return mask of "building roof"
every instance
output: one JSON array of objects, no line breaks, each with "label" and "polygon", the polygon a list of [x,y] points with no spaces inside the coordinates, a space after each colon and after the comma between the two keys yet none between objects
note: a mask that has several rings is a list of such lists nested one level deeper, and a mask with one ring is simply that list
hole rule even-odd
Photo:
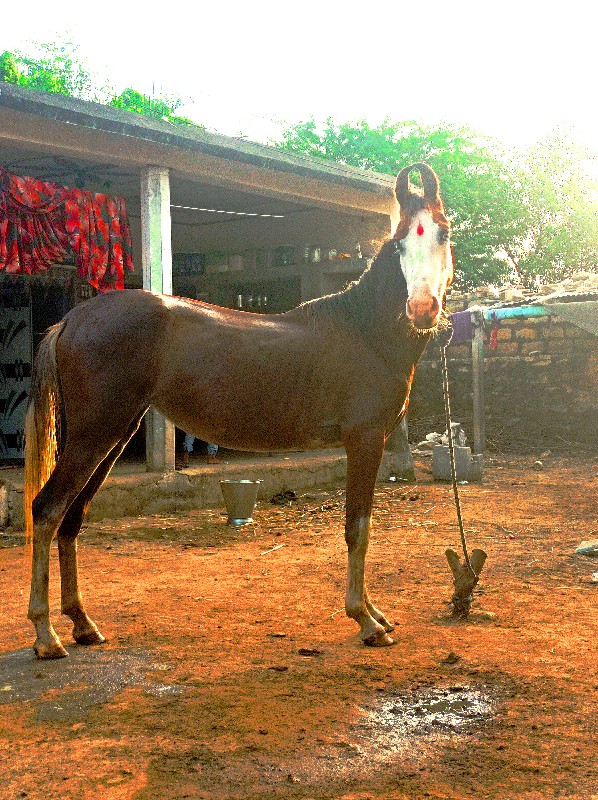
[{"label": "building roof", "polygon": [[293,154],[275,147],[210,132],[199,127],[174,125],[170,122],[92,102],[80,100],[62,95],[35,91],[6,83],[0,83],[0,107],[95,130],[206,155],[308,178],[320,179],[347,187],[388,197],[392,196],[394,178],[371,171],[359,169],[318,158]]}]

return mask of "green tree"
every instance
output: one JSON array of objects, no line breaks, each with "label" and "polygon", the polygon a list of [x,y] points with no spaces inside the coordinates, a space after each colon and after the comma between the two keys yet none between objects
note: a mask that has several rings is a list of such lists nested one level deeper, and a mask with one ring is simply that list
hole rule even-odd
[{"label": "green tree", "polygon": [[16,84],[18,84],[20,75],[17,64],[17,62],[13,54],[9,52],[5,52],[0,55],[0,81]]},{"label": "green tree", "polygon": [[[579,153],[571,151],[567,167],[558,165],[563,178],[558,192],[554,187],[556,166],[545,163],[548,156],[558,163],[561,155],[551,143],[524,158],[508,149],[496,139],[482,136],[463,126],[447,125],[440,127],[424,126],[412,121],[393,123],[387,121],[374,129],[365,121],[337,124],[330,118],[320,128],[313,119],[284,130],[279,147],[306,155],[332,159],[352,166],[393,174],[413,161],[427,161],[441,177],[442,193],[452,224],[457,279],[461,286],[470,288],[486,283],[502,283],[516,265],[525,279],[531,279],[537,274],[552,278],[578,268],[588,268],[595,254],[595,237],[591,224],[592,212],[588,202],[587,182],[579,182]],[[563,241],[563,214],[568,215],[572,240],[559,258],[556,254]]]},{"label": "green tree", "polygon": [[182,100],[178,98],[152,98],[132,88],[127,88],[119,95],[114,97],[109,101],[109,105],[171,122],[175,124],[201,127],[186,117],[174,113],[182,104]]},{"label": "green tree", "polygon": [[7,67],[2,70],[1,77],[3,81],[17,84],[34,90],[71,96],[87,100],[101,101],[106,93],[102,88],[95,86],[93,77],[80,58],[77,46],[68,40],[57,44],[43,43],[35,43],[35,56],[17,51],[13,53],[7,51],[0,56],[0,61]]},{"label": "green tree", "polygon": [[594,271],[598,265],[598,161],[588,148],[577,143],[569,129],[556,129],[551,135],[527,151],[522,162],[526,178],[524,189],[530,212],[529,246],[518,263],[518,268],[525,279],[539,274],[550,280],[558,279],[580,269]]},{"label": "green tree", "polygon": [[78,47],[69,41],[56,44],[48,44],[38,43],[34,45],[34,55],[20,52],[4,52],[0,57],[0,80],[38,91],[61,94],[85,100],[92,101],[165,120],[180,125],[196,125],[189,118],[174,113],[184,102],[178,97],[165,97],[151,98],[131,87],[116,95],[113,88],[103,83],[89,71],[80,55]]}]

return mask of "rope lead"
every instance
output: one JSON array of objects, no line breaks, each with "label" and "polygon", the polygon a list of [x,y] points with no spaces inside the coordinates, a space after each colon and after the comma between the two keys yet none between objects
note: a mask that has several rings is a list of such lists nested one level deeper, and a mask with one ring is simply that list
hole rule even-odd
[{"label": "rope lead", "polygon": [[[439,343],[441,354],[443,389],[446,426],[447,431],[453,491],[465,565],[460,564],[457,554],[449,548],[446,552],[446,556],[453,574],[455,589],[452,600],[454,617],[467,618],[473,598],[473,590],[478,582],[480,573],[486,558],[486,553],[478,549],[474,550],[470,560],[463,523],[457,480],[453,437],[452,433],[446,350],[452,335],[452,329],[448,329]],[[472,563],[472,559],[475,564],[475,569]]]},{"label": "rope lead", "polygon": [[475,577],[477,582],[478,576],[473,568],[469,557],[463,523],[457,481],[453,434],[452,436],[451,416],[446,349],[447,345],[441,345],[442,376],[446,426],[448,439],[452,485],[463,552],[466,564]]}]

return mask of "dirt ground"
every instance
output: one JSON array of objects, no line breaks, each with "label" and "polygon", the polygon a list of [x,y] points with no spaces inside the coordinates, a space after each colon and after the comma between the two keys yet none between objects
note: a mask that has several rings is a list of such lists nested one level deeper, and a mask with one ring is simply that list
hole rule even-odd
[{"label": "dirt ground", "polygon": [[531,468],[536,456],[501,456],[486,467],[485,482],[460,487],[469,544],[489,553],[469,622],[454,624],[448,616],[453,584],[443,551],[459,544],[451,487],[432,482],[428,460],[418,462],[416,487],[382,482],[377,489],[368,573],[371,595],[396,624],[396,646],[371,650],[359,644],[355,623],[344,616],[345,549],[342,531],[343,491],[307,494],[288,506],[259,503],[254,526],[231,530],[221,509],[200,510],[187,515],[134,518],[88,525],[81,536],[79,573],[88,609],[108,640],[102,647],[71,646],[69,620],[59,615],[57,552],[52,557],[51,617],[71,657],[53,662],[36,662],[31,651],[33,629],[26,619],[28,578],[21,538],[0,536],[0,586],[3,612],[0,664],[0,799],[122,800],[330,798],[341,800],[412,800],[417,798],[526,800],[598,798],[598,583],[592,582],[598,559],[573,554],[581,540],[597,538],[598,458],[587,455],[546,457],[541,471]]}]

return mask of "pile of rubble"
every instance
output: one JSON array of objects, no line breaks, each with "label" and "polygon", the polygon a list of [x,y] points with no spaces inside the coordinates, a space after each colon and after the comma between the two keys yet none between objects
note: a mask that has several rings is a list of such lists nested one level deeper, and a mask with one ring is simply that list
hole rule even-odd
[{"label": "pile of rubble", "polygon": [[593,292],[598,291],[598,272],[578,271],[571,276],[558,283],[548,284],[542,287],[542,295],[560,294],[576,292]]},{"label": "pile of rubble", "polygon": [[483,286],[469,292],[462,292],[456,289],[449,293],[447,300],[447,308],[449,312],[461,311],[476,305],[486,306],[498,303],[507,303],[528,300],[538,300],[549,296],[573,293],[585,293],[598,292],[598,267],[596,272],[579,271],[559,282],[541,285],[534,289],[528,289],[519,284],[509,283],[499,287],[491,286]]},{"label": "pile of rubble", "polygon": [[[427,456],[431,455],[433,448],[437,445],[448,445],[448,430],[443,433],[433,432],[427,434],[425,439],[416,444],[412,452],[413,454]],[[467,444],[467,437],[461,423],[453,422],[451,427],[453,442],[454,446],[465,447]]]}]

